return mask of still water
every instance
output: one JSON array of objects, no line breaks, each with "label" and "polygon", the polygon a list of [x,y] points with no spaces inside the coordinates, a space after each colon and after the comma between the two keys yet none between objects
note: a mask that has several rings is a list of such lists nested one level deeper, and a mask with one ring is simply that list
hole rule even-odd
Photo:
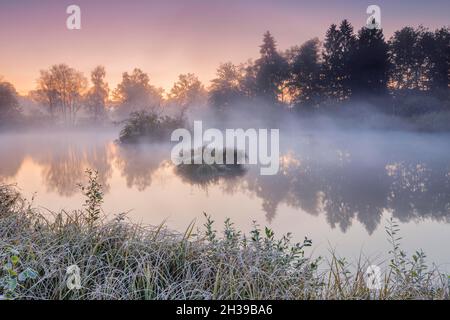
[{"label": "still water", "polygon": [[249,231],[254,221],[261,226],[270,226],[278,234],[292,232],[294,239],[300,241],[306,236],[314,241],[309,254],[327,256],[330,250],[335,250],[341,256],[356,260],[360,254],[376,262],[384,261],[390,248],[385,231],[386,221],[392,216],[400,223],[403,248],[410,254],[421,248],[427,253],[429,261],[436,262],[441,269],[450,271],[450,135],[368,132],[316,132],[290,133],[281,138],[280,172],[274,176],[261,176],[257,167],[248,167],[246,172],[233,176],[197,177],[180,172],[170,162],[170,145],[145,145],[122,147],[113,142],[118,133],[81,133],[3,134],[0,138],[0,181],[14,183],[28,199],[33,199],[35,207],[56,211],[62,209],[79,209],[83,202],[77,184],[83,182],[85,168],[97,169],[105,192],[104,212],[111,215],[127,212],[131,220],[148,224],[159,224],[164,220],[170,228],[182,231],[194,220],[199,227],[204,223],[203,212],[210,214],[216,222],[221,223],[228,217],[242,230]]}]

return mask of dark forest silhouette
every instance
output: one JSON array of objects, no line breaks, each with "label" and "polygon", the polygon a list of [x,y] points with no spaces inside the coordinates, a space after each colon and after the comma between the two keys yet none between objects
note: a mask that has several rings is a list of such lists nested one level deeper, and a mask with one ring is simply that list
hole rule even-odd
[{"label": "dark forest silhouette", "polygon": [[[162,89],[151,84],[149,75],[139,69],[124,73],[120,84],[112,92],[106,82],[106,72],[103,66],[96,67],[91,73],[90,81],[80,72],[64,64],[57,64],[46,70],[42,70],[37,82],[37,88],[25,98],[19,97],[12,84],[0,79],[0,125],[20,123],[38,123],[42,120],[67,124],[78,124],[81,118],[98,124],[127,117],[131,112],[168,106],[167,110],[185,111],[190,108],[208,105],[214,110],[225,113],[245,104],[261,104],[283,108],[290,111],[331,113],[344,109],[351,109],[352,103],[363,101],[373,104],[381,112],[402,117],[408,117],[438,112],[450,112],[449,76],[450,72],[450,27],[444,27],[433,32],[423,27],[406,27],[398,31],[387,41],[381,30],[363,28],[355,33],[351,24],[344,19],[339,25],[331,24],[322,43],[316,38],[282,52],[277,49],[276,41],[269,31],[264,34],[259,59],[236,65],[229,62],[220,65],[210,87],[206,89],[194,74],[182,74],[166,96]],[[42,108],[29,110],[22,104],[30,105],[31,101]],[[26,122],[23,114],[31,113]]]}]

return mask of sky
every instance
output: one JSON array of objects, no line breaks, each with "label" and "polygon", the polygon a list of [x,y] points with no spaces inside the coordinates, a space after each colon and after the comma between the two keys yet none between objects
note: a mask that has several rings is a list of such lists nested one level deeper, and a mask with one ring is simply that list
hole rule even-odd
[{"label": "sky", "polygon": [[[97,65],[105,65],[110,88],[114,88],[121,79],[122,73],[139,67],[150,75],[151,83],[168,91],[181,73],[195,73],[207,87],[219,64],[228,61],[239,63],[258,56],[263,33],[268,30],[274,35],[281,51],[293,45],[299,45],[315,36],[322,40],[328,26],[347,17],[357,30],[364,25],[367,18],[366,9],[368,5],[377,4],[381,9],[381,23],[387,37],[391,36],[393,32],[407,25],[416,26],[421,24],[432,29],[450,25],[450,0],[371,1],[355,0],[342,1],[264,0],[121,0],[0,0],[0,75],[5,80],[14,84],[19,94],[25,94],[30,90],[35,89],[39,71],[58,63],[65,63],[89,76],[90,71]],[[66,25],[66,7],[76,3],[81,9],[81,30],[67,30]]]}]

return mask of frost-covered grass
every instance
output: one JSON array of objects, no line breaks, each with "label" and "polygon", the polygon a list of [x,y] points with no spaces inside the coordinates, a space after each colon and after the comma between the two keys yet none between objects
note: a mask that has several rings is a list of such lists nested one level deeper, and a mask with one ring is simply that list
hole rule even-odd
[{"label": "frost-covered grass", "polygon": [[[229,220],[225,221],[223,232],[218,233],[210,216],[205,216],[205,224],[199,228],[192,223],[183,234],[170,231],[163,225],[153,227],[134,224],[127,221],[125,216],[118,216],[108,220],[102,217],[100,207],[103,195],[94,172],[89,172],[90,182],[82,189],[87,201],[79,211],[54,213],[51,217],[32,208],[12,186],[0,186],[0,296],[5,299],[448,299],[449,277],[427,267],[424,255],[420,252],[409,258],[401,251],[398,242],[398,229],[394,221],[388,223],[387,233],[392,244],[391,261],[383,272],[379,290],[369,290],[364,276],[370,261],[352,265],[334,255],[327,260],[309,258],[305,252],[312,243],[308,238],[302,243],[292,243],[290,234],[277,238],[271,229],[256,227],[248,234],[244,234],[235,228]],[[80,267],[81,289],[69,291],[67,269],[71,264]]]}]

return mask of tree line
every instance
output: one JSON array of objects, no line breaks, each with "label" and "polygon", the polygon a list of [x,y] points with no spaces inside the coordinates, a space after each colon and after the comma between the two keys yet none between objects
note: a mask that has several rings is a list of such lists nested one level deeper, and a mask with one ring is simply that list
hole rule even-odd
[{"label": "tree line", "polygon": [[[449,109],[450,43],[450,28],[444,27],[433,32],[423,27],[414,28],[406,27],[398,31],[386,42],[382,30],[362,28],[357,34],[348,20],[343,20],[339,26],[334,24],[329,27],[322,44],[317,38],[309,40],[300,46],[294,46],[283,52],[278,51],[274,37],[268,32],[264,33],[263,43],[260,48],[260,59],[237,65],[226,63],[221,65],[209,91],[211,104],[219,109],[235,105],[237,101],[260,99],[275,105],[280,104],[296,110],[317,110],[335,106],[347,101],[377,98],[385,98],[395,104],[400,104],[409,97],[415,97],[419,108],[427,108],[426,99],[417,99],[417,97],[435,97]],[[409,115],[422,110],[405,110],[402,115]]]},{"label": "tree line", "polygon": [[[225,112],[245,103],[261,103],[294,111],[331,110],[350,101],[384,99],[381,104],[384,111],[403,116],[407,116],[433,111],[450,110],[449,84],[450,66],[450,27],[445,27],[432,31],[421,26],[417,28],[407,27],[395,32],[390,39],[386,40],[382,30],[363,28],[356,33],[348,20],[343,20],[339,25],[333,24],[329,27],[322,42],[315,38],[283,51],[278,50],[276,40],[269,31],[264,34],[258,59],[239,64],[227,62],[220,65],[210,87],[206,88],[194,74],[182,74],[168,93],[152,84],[148,74],[139,69],[123,73],[121,81],[114,90],[110,90],[106,78],[106,69],[102,66],[97,67],[90,73],[90,81],[80,72],[64,64],[58,64],[40,72],[36,89],[29,93],[29,99],[45,107],[50,119],[75,124],[80,110],[96,122],[106,120],[111,111],[119,117],[125,117],[133,111],[164,106],[175,107],[182,112],[191,107],[208,105],[213,109]],[[12,84],[0,79],[0,121],[19,117],[21,110],[17,94]]]}]

